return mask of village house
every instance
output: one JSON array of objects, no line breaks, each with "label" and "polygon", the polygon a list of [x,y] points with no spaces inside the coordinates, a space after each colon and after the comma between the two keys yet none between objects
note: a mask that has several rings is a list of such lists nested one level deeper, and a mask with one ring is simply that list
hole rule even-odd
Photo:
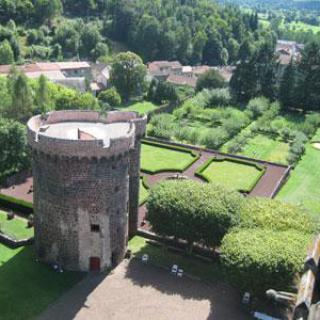
[{"label": "village house", "polygon": [[205,65],[197,66],[183,66],[180,62],[176,61],[153,61],[148,64],[148,80],[156,79],[160,81],[166,81],[175,85],[180,86],[189,86],[195,88],[199,76],[210,70],[215,70],[219,72],[226,82],[229,82],[232,76],[235,67],[231,66],[224,66],[214,67]]},{"label": "village house", "polygon": [[[16,66],[17,70],[24,73],[29,79],[37,79],[42,75],[52,82],[77,90],[84,93],[88,88],[88,83],[92,93],[96,93],[107,87],[109,79],[109,71],[106,65],[99,65],[99,68],[95,65],[91,65],[87,62],[83,61],[79,61],[75,62],[39,62]],[[0,76],[6,76],[9,74],[12,67],[11,65],[0,65]]]}]

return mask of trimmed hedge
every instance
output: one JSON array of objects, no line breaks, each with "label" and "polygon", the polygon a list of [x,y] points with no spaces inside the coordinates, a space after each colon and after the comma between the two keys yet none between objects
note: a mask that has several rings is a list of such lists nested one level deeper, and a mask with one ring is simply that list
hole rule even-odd
[{"label": "trimmed hedge", "polygon": [[16,210],[27,215],[32,214],[33,212],[33,204],[29,202],[19,199],[12,197],[6,195],[0,194],[0,205],[1,205],[6,208],[13,210]]},{"label": "trimmed hedge", "polygon": [[294,230],[286,231],[275,231],[263,229],[244,229],[233,231],[225,236],[222,242],[221,251],[221,263],[231,283],[242,289],[250,292],[259,296],[265,296],[266,290],[270,289],[291,291],[295,280],[296,275],[302,271],[307,248],[312,239],[312,235],[302,233]]},{"label": "trimmed hedge", "polygon": [[188,163],[185,167],[181,169],[171,168],[165,168],[153,171],[154,170],[148,170],[141,168],[141,172],[149,174],[155,174],[165,172],[181,172],[181,173],[185,171],[197,161],[201,158],[200,157],[199,153],[198,153],[193,150],[180,146],[174,146],[163,143],[158,142],[148,141],[143,139],[142,142],[144,144],[157,147],[171,150],[190,154],[194,159]]},{"label": "trimmed hedge", "polygon": [[249,198],[245,201],[240,214],[240,227],[245,228],[255,228],[257,227],[270,229],[276,231],[285,231],[291,229],[306,233],[313,233],[319,230],[319,226],[305,209],[299,206],[294,205],[282,202],[283,201],[274,200],[263,198]]},{"label": "trimmed hedge", "polygon": [[205,162],[205,163],[198,167],[194,175],[203,179],[207,182],[212,182],[203,172],[214,162],[221,162],[226,161],[244,165],[255,167],[258,171],[259,169],[260,173],[256,179],[249,188],[245,190],[243,189],[238,190],[239,192],[244,193],[250,193],[257,184],[266,171],[266,167],[260,164],[243,159],[239,159],[223,157],[221,158],[213,157]]},{"label": "trimmed hedge", "polygon": [[201,243],[210,246],[215,246],[219,245],[224,235],[228,232],[231,227],[238,225],[239,221],[239,213],[243,198],[238,192],[229,190],[221,186],[210,184],[205,184],[190,180],[172,180],[161,182],[154,186],[151,191],[147,203],[147,208],[148,212],[147,219],[151,224],[152,230],[162,236],[174,237],[182,240],[186,240],[191,248],[194,242]]},{"label": "trimmed hedge", "polygon": [[[144,176],[140,177],[140,178],[142,182],[142,184],[146,190],[149,190],[150,188],[150,186],[148,185],[146,176]],[[146,199],[140,202],[139,201],[139,206],[140,206],[146,203],[148,199],[147,197]]]}]

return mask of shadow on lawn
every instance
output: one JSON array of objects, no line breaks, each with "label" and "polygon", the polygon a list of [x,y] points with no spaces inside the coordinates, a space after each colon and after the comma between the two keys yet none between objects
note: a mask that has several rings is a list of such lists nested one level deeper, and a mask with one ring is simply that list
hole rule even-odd
[{"label": "shadow on lawn", "polygon": [[13,250],[1,245],[0,246],[0,302],[0,311],[1,309],[0,319],[12,320],[21,319],[33,319],[46,309],[48,306],[83,278],[83,274],[70,272],[58,273],[54,271],[49,267],[43,264],[36,262],[32,246],[22,248]]}]

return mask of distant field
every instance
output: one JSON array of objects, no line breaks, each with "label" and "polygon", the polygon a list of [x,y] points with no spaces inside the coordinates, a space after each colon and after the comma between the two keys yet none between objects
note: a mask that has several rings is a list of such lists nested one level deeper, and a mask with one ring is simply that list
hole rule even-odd
[{"label": "distant field", "polygon": [[274,162],[285,164],[287,164],[287,159],[289,147],[289,144],[273,139],[265,135],[260,134],[249,140],[247,144],[241,154],[248,157],[258,159]]},{"label": "distant field", "polygon": [[[295,169],[292,171],[291,176],[286,184],[281,190],[277,197],[282,200],[303,205],[310,210],[313,215],[320,215],[320,150],[315,149],[312,144],[308,144],[306,148],[306,153],[300,161]],[[313,140],[314,141],[320,141],[320,128]]]},{"label": "distant field", "polygon": [[151,145],[145,144],[143,142],[142,146],[141,165],[141,169],[147,171],[151,173],[155,173],[161,171],[182,171],[190,164],[194,161],[194,157],[190,153]]},{"label": "distant field", "polygon": [[149,112],[154,110],[158,108],[159,107],[150,102],[138,102],[128,107],[122,108],[120,109],[123,111],[130,111],[137,112],[142,115],[142,114],[146,114]]},{"label": "distant field", "polygon": [[203,177],[204,176],[211,182],[226,186],[226,187],[238,190],[251,191],[252,187],[261,175],[261,171],[253,166],[247,165],[226,160],[224,161],[213,161],[202,173]]}]

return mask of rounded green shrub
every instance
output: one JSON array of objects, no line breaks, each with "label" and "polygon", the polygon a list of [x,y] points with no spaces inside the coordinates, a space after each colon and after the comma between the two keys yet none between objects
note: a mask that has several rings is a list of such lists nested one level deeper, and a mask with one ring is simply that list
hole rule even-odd
[{"label": "rounded green shrub", "polygon": [[306,233],[312,233],[316,231],[317,225],[311,216],[307,213],[305,209],[299,206],[271,199],[259,198],[248,198],[244,203],[240,215],[240,226],[244,228],[255,228],[255,227],[271,229],[275,231],[285,231],[289,229],[292,229]]},{"label": "rounded green shrub", "polygon": [[234,285],[242,289],[257,295],[264,296],[266,291],[271,288],[277,290],[290,290],[294,284],[295,278],[302,270],[307,247],[312,240],[312,235],[293,230],[287,231],[275,231],[256,228],[258,229],[249,229],[235,230],[224,237],[221,248],[221,262],[229,281]]},{"label": "rounded green shrub", "polygon": [[121,103],[122,102],[121,97],[115,88],[110,88],[100,92],[98,97],[102,102],[107,103],[112,107],[119,106]]},{"label": "rounded green shrub", "polygon": [[189,180],[174,180],[172,181],[164,181],[156,185],[152,190],[149,196],[147,204],[148,214],[147,218],[151,224],[153,231],[163,236],[170,236],[188,241],[191,249],[193,242],[202,243],[209,246],[214,246],[219,245],[224,235],[228,232],[230,228],[238,224],[239,220],[239,209],[244,198],[237,192],[228,190],[223,187],[212,184],[202,184],[198,182]]}]

